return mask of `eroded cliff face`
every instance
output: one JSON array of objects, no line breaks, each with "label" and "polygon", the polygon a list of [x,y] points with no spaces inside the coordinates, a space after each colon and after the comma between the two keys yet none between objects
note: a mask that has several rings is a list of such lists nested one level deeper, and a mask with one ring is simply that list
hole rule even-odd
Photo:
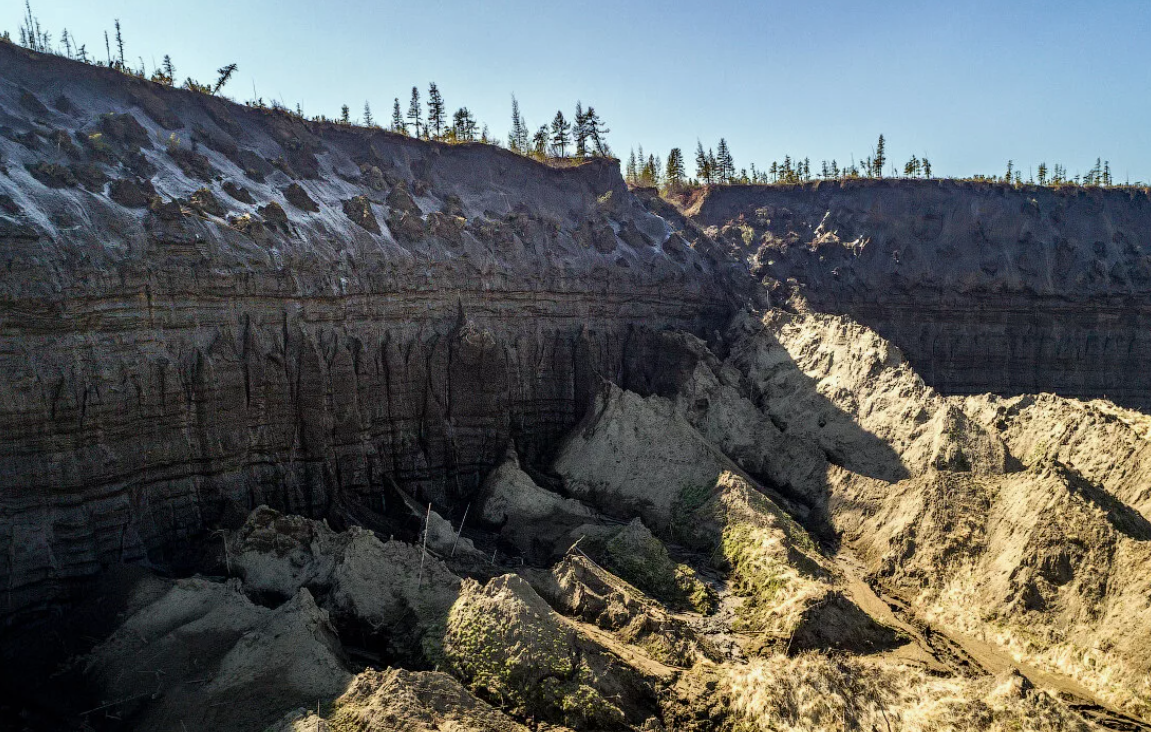
[{"label": "eroded cliff face", "polygon": [[860,181],[787,187],[737,186],[718,188],[695,200],[686,213],[703,227],[713,227],[731,249],[743,253],[757,277],[781,284],[780,299],[796,291],[815,310],[849,314],[897,344],[928,383],[950,394],[1052,392],[1071,397],[1105,397],[1128,407],[1151,407],[1151,375],[1142,366],[1151,355],[1151,332],[1146,327],[1151,310],[1151,198],[1145,190],[1055,190],[947,181]]},{"label": "eroded cliff face", "polygon": [[589,390],[603,377],[626,381],[626,364],[642,360],[657,331],[672,326],[707,336],[723,324],[741,294],[740,268],[698,237],[690,242],[632,198],[611,160],[558,171],[490,146],[432,144],[378,131],[309,123],[0,44],[0,424],[0,611],[8,615],[51,602],[109,561],[168,562],[173,544],[261,503],[314,517],[348,505],[382,508],[383,487],[394,483],[433,499],[458,498],[471,492],[513,441],[530,461],[580,418]]}]

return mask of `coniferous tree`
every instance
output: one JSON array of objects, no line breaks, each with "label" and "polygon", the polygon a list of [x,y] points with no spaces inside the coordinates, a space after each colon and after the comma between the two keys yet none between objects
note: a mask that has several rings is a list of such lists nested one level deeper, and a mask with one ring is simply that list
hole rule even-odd
[{"label": "coniferous tree", "polygon": [[697,149],[695,158],[696,166],[696,174],[698,178],[706,184],[710,184],[712,174],[707,155],[703,147],[701,142],[697,139]]},{"label": "coniferous tree", "polygon": [[533,137],[534,154],[542,160],[546,158],[548,150],[549,134],[547,125],[542,125],[536,132]]},{"label": "coniferous tree", "polygon": [[436,85],[433,81],[429,86],[428,94],[427,113],[427,125],[428,131],[432,137],[438,139],[442,136],[445,125],[445,118],[446,112],[443,98]]},{"label": "coniferous tree", "polygon": [[1041,162],[1038,167],[1037,175],[1038,185],[1044,186],[1047,184],[1048,170],[1045,162]]},{"label": "coniferous tree", "polygon": [[637,185],[638,183],[639,174],[636,151],[632,148],[626,166],[625,180],[632,185]]},{"label": "coniferous tree", "polygon": [[218,78],[214,86],[211,91],[212,96],[218,94],[221,90],[228,82],[232,78],[238,67],[236,63],[231,63],[217,70]]},{"label": "coniferous tree", "polygon": [[574,153],[576,157],[583,158],[587,156],[588,149],[587,145],[589,137],[587,129],[587,122],[581,101],[577,101],[573,126],[573,137],[575,149]]},{"label": "coniferous tree", "polygon": [[883,134],[880,134],[878,140],[873,163],[872,177],[883,178],[883,168],[887,160],[885,152],[885,139]]},{"label": "coniferous tree", "polygon": [[72,58],[72,45],[67,28],[64,28],[62,35],[62,43],[64,47],[66,57],[70,59]]},{"label": "coniferous tree", "polygon": [[363,125],[370,128],[375,126],[369,102],[365,100],[363,111]]},{"label": "coniferous tree", "polygon": [[571,125],[565,118],[562,111],[558,111],[551,125],[552,143],[561,158],[565,156],[567,144],[570,144],[571,138],[570,133],[571,129]]},{"label": "coniferous tree", "polygon": [[685,175],[685,170],[683,154],[681,148],[675,147],[668,154],[664,179],[666,185],[669,190],[676,190],[682,186]]},{"label": "coniferous tree", "polygon": [[931,164],[928,158],[924,157],[921,162],[924,177],[930,179],[932,176]]},{"label": "coniferous tree", "polygon": [[422,115],[419,91],[417,87],[413,86],[411,92],[411,96],[407,116],[411,123],[414,134],[417,138],[421,136],[421,129],[426,134],[426,130],[423,126],[422,119]]},{"label": "coniferous tree", "polygon": [[392,116],[391,131],[402,134],[407,134],[407,128],[401,110],[400,104],[398,98],[394,98],[394,103]]},{"label": "coniferous tree", "polygon": [[734,162],[727,143],[725,139],[721,138],[718,145],[718,151],[716,155],[715,175],[720,183],[729,183],[734,175]]},{"label": "coniferous tree", "polygon": [[351,125],[350,110],[348,104],[344,104],[341,108],[341,115],[339,121],[340,124],[347,125]]},{"label": "coniferous tree", "polygon": [[610,133],[610,129],[603,126],[603,122],[595,111],[594,107],[589,105],[585,113],[585,127],[588,138],[596,155],[602,156],[606,156],[610,154],[610,150],[606,142],[606,135]]},{"label": "coniferous tree", "polygon": [[512,100],[512,129],[509,135],[509,148],[518,153],[526,155],[529,151],[529,132],[527,126],[522,117],[517,99],[513,93]]},{"label": "coniferous tree", "polygon": [[1014,175],[1013,171],[1014,169],[1013,160],[1008,160],[1006,174],[1003,180],[1009,183],[1013,182]]},{"label": "coniferous tree", "polygon": [[122,70],[126,67],[124,53],[124,46],[121,29],[120,21],[117,18],[114,23],[115,24],[116,38],[118,49],[118,68]]},{"label": "coniferous tree", "polygon": [[465,106],[456,111],[453,117],[453,135],[457,140],[464,141],[471,141],[475,140],[476,136],[477,123],[474,117]]}]

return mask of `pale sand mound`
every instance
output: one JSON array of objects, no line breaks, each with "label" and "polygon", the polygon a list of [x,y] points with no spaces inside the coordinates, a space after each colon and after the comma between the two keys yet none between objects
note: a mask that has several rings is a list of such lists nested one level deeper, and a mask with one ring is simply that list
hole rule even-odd
[{"label": "pale sand mound", "polygon": [[997,433],[1009,446],[1013,454],[1027,465],[1046,459],[1054,459],[1066,463],[1087,478],[1102,484],[1109,492],[1151,520],[1151,416],[1118,407],[1110,402],[1099,400],[1085,402],[1049,394],[1041,394],[1008,398],[986,395],[955,399],[977,421]]},{"label": "pale sand mound", "polygon": [[481,520],[488,525],[499,528],[501,536],[509,541],[526,554],[548,559],[555,555],[564,553],[574,540],[567,537],[569,530],[595,520],[595,511],[579,501],[566,498],[539,486],[521,469],[516,454],[510,451],[504,461],[487,476],[480,490]]}]

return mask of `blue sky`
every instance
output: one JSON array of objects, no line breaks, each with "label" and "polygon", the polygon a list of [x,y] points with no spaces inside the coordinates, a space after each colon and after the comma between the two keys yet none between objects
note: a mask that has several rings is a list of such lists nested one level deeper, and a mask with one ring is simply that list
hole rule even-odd
[{"label": "blue sky", "polygon": [[[609,141],[621,157],[638,144],[663,156],[674,145],[693,151],[697,137],[707,146],[726,136],[739,167],[766,164],[785,155],[844,161],[868,156],[879,132],[887,135],[889,159],[902,162],[913,153],[931,158],[936,174],[1001,173],[1011,158],[1025,173],[1041,161],[1064,163],[1072,174],[1089,169],[1097,156],[1110,160],[1115,178],[1151,181],[1151,3],[1146,0],[893,0],[878,2],[835,0],[669,2],[390,1],[214,0],[174,3],[141,0],[33,0],[33,10],[56,39],[64,27],[103,57],[103,31],[121,19],[130,64],[172,56],[180,75],[209,80],[224,63],[238,62],[240,71],[225,93],[243,101],[257,95],[334,117],[345,102],[357,113],[369,99],[377,118],[387,118],[394,96],[406,104],[411,86],[436,81],[450,109],[466,105],[499,136],[506,137],[513,91],[532,127],[544,124],[561,106],[569,116],[577,99],[595,106],[612,131]],[[0,28],[17,33],[24,0],[0,0]]]}]

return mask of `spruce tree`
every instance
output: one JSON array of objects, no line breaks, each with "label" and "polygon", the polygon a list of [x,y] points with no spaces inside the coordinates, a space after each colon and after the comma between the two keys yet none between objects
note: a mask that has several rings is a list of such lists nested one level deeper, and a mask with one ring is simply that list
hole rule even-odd
[{"label": "spruce tree", "polygon": [[551,132],[552,136],[551,141],[553,145],[558,151],[561,158],[565,157],[566,149],[571,140],[570,132],[571,130],[571,124],[567,122],[562,111],[558,111],[551,125]]},{"label": "spruce tree", "polygon": [[428,130],[433,137],[437,139],[441,138],[445,127],[445,114],[446,114],[444,102],[436,84],[433,82],[429,85],[427,109],[428,111],[427,124]]},{"label": "spruce tree", "polygon": [[365,100],[363,111],[363,125],[370,128],[375,126],[369,102]]},{"label": "spruce tree", "polygon": [[542,125],[536,132],[533,137],[534,154],[541,160],[547,158],[547,149],[549,138],[549,134],[547,125]]},{"label": "spruce tree", "polygon": [[667,157],[665,175],[665,183],[668,189],[677,189],[682,185],[685,174],[685,168],[682,150],[677,147],[671,149]]},{"label": "spruce tree", "polygon": [[718,145],[718,151],[715,158],[714,174],[720,183],[729,183],[734,175],[734,162],[727,143],[725,139],[721,138]]},{"label": "spruce tree", "polygon": [[407,116],[411,123],[414,134],[417,138],[421,136],[421,128],[426,133],[422,123],[422,116],[419,89],[413,85],[411,92],[411,97]]},{"label": "spruce tree", "polygon": [[605,139],[610,130],[606,128],[593,107],[589,105],[585,113],[585,125],[587,136],[591,143],[595,154],[601,156],[608,156],[610,152]]},{"label": "spruce tree", "polygon": [[477,123],[474,117],[465,106],[456,111],[453,118],[453,128],[452,132],[455,139],[462,141],[473,141],[476,137],[476,133]]},{"label": "spruce tree", "polygon": [[529,147],[529,132],[527,126],[522,117],[517,100],[513,93],[512,100],[512,129],[509,135],[509,148],[514,151],[520,154],[526,154],[530,152]]},{"label": "spruce tree", "polygon": [[923,172],[924,177],[930,179],[932,175],[931,165],[929,159],[925,157],[922,159],[921,164]]},{"label": "spruce tree", "polygon": [[885,153],[885,139],[883,134],[880,134],[878,140],[873,163],[873,176],[879,178],[883,178],[883,168],[887,159]]},{"label": "spruce tree", "polygon": [[349,105],[345,104],[341,108],[341,115],[339,120],[340,124],[347,125],[351,125],[350,112]]},{"label": "spruce tree", "polygon": [[401,110],[400,104],[397,98],[395,98],[392,116],[392,124],[391,128],[393,132],[407,135],[407,129]]},{"label": "spruce tree", "polygon": [[630,184],[637,185],[639,175],[636,151],[632,148],[626,166],[625,180]]},{"label": "spruce tree", "polygon": [[118,49],[119,58],[118,59],[119,68],[123,71],[126,67],[124,53],[124,46],[121,29],[120,21],[116,18],[115,23],[116,38]]},{"label": "spruce tree", "polygon": [[710,184],[712,177],[712,169],[709,158],[703,147],[701,142],[697,140],[696,165],[696,174],[698,178],[706,184]]}]

